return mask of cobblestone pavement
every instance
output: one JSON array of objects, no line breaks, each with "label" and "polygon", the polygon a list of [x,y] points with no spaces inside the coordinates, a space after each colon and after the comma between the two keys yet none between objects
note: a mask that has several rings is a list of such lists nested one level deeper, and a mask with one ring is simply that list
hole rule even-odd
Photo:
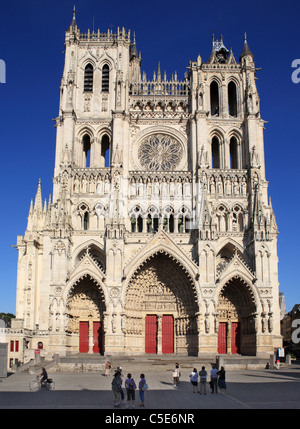
[{"label": "cobblestone pavement", "polygon": [[[149,388],[145,394],[145,409],[158,410],[176,410],[233,409],[300,409],[300,364],[293,364],[289,367],[278,370],[273,369],[249,370],[226,370],[227,393],[211,394],[209,386],[207,384],[207,395],[201,395],[192,391],[192,387],[189,381],[189,375],[192,368],[189,364],[181,366],[182,376],[178,387],[174,389],[172,377],[173,366],[168,364],[155,370],[137,364],[126,367],[126,361],[122,362],[124,376],[130,370],[135,380],[139,380],[140,373],[144,371]],[[51,391],[43,390],[36,392],[29,391],[29,382],[34,379],[34,375],[19,373],[0,379],[0,409],[53,409],[57,410],[68,409],[103,409],[110,410],[114,409],[111,387],[112,377],[105,377],[103,372],[95,373],[73,373],[51,372],[51,367],[47,373],[55,382],[55,390]],[[139,409],[139,394],[136,390],[136,409]],[[210,367],[206,365],[206,369],[210,372]],[[126,404],[120,407],[126,409]],[[197,369],[201,370],[200,363]]]}]

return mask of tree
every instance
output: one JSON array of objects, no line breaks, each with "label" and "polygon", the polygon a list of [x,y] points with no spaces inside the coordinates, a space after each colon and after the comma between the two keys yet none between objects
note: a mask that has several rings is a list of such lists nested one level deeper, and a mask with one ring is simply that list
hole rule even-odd
[{"label": "tree", "polygon": [[11,327],[11,319],[15,318],[15,315],[14,315],[10,313],[0,313],[0,319],[4,320],[4,321],[6,325],[6,327]]}]

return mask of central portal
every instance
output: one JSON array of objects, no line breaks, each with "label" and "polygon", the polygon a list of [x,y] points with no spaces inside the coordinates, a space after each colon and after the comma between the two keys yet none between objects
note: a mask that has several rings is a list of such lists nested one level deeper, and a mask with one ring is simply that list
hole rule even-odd
[{"label": "central portal", "polygon": [[177,260],[166,253],[161,252],[152,256],[141,266],[135,272],[131,278],[127,289],[125,306],[126,316],[126,347],[132,351],[142,353],[173,354],[171,353],[197,354],[198,348],[197,321],[198,304],[194,285],[187,272]]},{"label": "central portal", "polygon": [[161,316],[161,324],[160,321],[160,316],[156,315],[147,315],[145,319],[145,353],[152,353],[156,354],[160,348],[163,354],[170,354],[174,353],[174,320],[173,315],[165,315]]}]

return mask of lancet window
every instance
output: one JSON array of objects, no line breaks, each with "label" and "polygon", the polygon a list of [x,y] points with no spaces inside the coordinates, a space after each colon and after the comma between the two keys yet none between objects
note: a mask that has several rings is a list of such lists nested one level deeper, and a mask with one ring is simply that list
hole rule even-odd
[{"label": "lancet window", "polygon": [[93,67],[90,63],[86,65],[84,75],[84,92],[93,92]]},{"label": "lancet window", "polygon": [[211,146],[212,156],[212,168],[220,168],[220,142],[218,138],[219,137],[214,136],[212,140]]},{"label": "lancet window", "polygon": [[233,169],[237,169],[239,168],[238,163],[238,146],[237,139],[234,137],[233,136],[230,140],[230,168]]},{"label": "lancet window", "polygon": [[106,63],[102,68],[102,92],[109,92],[109,67]]},{"label": "lancet window", "polygon": [[101,151],[102,163],[102,167],[109,167],[110,165],[110,143],[109,138],[107,134],[104,134],[101,140]]},{"label": "lancet window", "polygon": [[142,211],[140,207],[138,206],[137,206],[133,208],[130,215],[131,227],[131,232],[143,232],[143,222]]},{"label": "lancet window", "polygon": [[211,111],[211,116],[219,116],[219,87],[217,82],[215,81],[213,81],[210,86],[210,93]]},{"label": "lancet window", "polygon": [[85,134],[82,141],[83,145],[83,168],[87,168],[90,167],[91,156],[91,143],[90,138],[88,134]]},{"label": "lancet window", "polygon": [[236,86],[234,82],[232,80],[228,85],[228,102],[229,116],[232,117],[237,117],[237,95]]}]

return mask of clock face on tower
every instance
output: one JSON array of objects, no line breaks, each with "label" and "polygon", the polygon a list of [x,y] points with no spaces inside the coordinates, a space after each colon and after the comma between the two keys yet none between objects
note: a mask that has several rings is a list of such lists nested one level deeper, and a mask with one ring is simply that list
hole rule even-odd
[{"label": "clock face on tower", "polygon": [[161,171],[166,171],[175,170],[179,164],[181,160],[182,156],[182,149],[181,145],[175,138],[170,136],[166,134],[155,134],[150,136],[143,140],[139,148],[138,155],[139,160],[141,164],[146,170]]}]

